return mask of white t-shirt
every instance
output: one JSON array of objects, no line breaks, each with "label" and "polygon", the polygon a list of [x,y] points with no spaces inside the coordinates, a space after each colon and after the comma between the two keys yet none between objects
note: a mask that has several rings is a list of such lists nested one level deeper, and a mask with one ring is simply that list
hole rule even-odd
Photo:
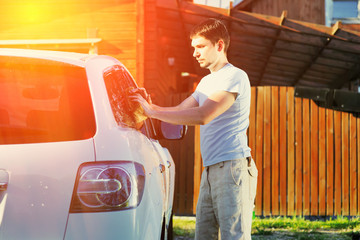
[{"label": "white t-shirt", "polygon": [[200,140],[201,152],[204,166],[209,166],[224,161],[242,158],[250,156],[250,148],[248,147],[246,131],[249,125],[249,121],[251,94],[250,82],[246,73],[242,70],[230,64],[226,64],[223,68],[206,76],[201,80],[192,96],[193,96],[201,107],[207,98],[217,91],[225,91],[233,93],[237,93],[236,99],[231,107],[226,111],[214,119],[208,124],[200,126]]}]

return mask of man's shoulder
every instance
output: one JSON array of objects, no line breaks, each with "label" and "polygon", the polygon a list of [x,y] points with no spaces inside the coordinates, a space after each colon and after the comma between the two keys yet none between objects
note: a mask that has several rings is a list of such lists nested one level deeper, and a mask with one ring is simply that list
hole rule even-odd
[{"label": "man's shoulder", "polygon": [[243,70],[231,64],[230,63],[226,70],[223,73],[223,80],[226,82],[231,82],[240,84],[240,83],[244,82],[249,81],[249,79],[247,73]]},{"label": "man's shoulder", "polygon": [[228,71],[233,73],[233,74],[246,76],[247,78],[247,73],[242,69],[238,67],[231,64],[229,64],[229,66]]}]

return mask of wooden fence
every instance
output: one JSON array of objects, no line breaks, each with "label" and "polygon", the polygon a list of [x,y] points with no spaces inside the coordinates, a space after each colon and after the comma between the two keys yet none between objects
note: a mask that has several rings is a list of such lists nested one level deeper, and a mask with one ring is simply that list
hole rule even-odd
[{"label": "wooden fence", "polygon": [[[248,130],[249,144],[252,150],[252,155],[257,165],[259,172],[255,210],[256,216],[301,216],[354,216],[360,214],[360,118],[356,118],[351,114],[318,107],[313,101],[294,97],[294,87],[252,87],[250,125]],[[199,127],[190,127],[186,139],[176,142],[164,142],[173,155],[176,166],[176,180],[174,204],[174,213],[181,215],[190,215],[195,214],[202,167],[199,146]],[[188,94],[169,96],[166,101],[169,105],[173,105],[185,98]]]}]

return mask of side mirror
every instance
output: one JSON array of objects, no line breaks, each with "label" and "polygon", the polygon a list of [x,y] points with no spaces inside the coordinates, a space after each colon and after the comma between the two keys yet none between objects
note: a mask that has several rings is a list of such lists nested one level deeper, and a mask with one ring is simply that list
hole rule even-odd
[{"label": "side mirror", "polygon": [[176,125],[165,122],[161,122],[160,125],[161,134],[164,139],[173,140],[178,140],[182,139],[185,135],[187,131],[187,126],[185,125]]}]

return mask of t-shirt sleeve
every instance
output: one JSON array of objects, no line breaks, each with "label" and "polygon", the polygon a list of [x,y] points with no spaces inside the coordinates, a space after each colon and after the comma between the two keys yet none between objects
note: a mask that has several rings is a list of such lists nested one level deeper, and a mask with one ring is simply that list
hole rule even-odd
[{"label": "t-shirt sleeve", "polygon": [[221,90],[229,92],[236,93],[240,95],[242,95],[242,89],[244,89],[243,86],[246,81],[248,81],[248,78],[246,73],[241,71],[232,71],[224,80],[222,85]]},{"label": "t-shirt sleeve", "polygon": [[196,89],[191,96],[199,103],[200,99],[199,101],[199,93]]}]

